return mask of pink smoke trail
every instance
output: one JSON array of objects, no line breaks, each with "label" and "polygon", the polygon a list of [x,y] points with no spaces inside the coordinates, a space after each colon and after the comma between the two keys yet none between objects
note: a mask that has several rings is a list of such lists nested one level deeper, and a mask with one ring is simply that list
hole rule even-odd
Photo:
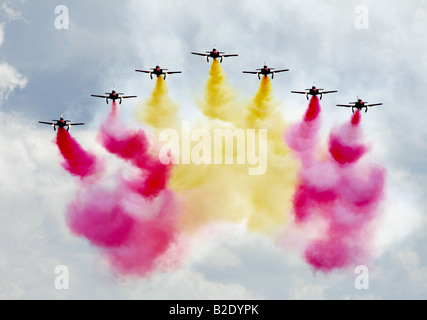
[{"label": "pink smoke trail", "polygon": [[69,228],[77,235],[84,237],[93,245],[100,248],[105,254],[111,264],[120,275],[137,275],[147,277],[155,270],[161,267],[163,259],[168,260],[168,267],[176,267],[179,263],[179,257],[175,257],[169,262],[168,255],[178,238],[177,217],[178,212],[174,195],[171,191],[166,188],[169,166],[157,166],[154,157],[149,154],[149,144],[144,132],[140,131],[131,132],[126,129],[118,117],[117,106],[114,102],[111,112],[105,124],[100,129],[100,140],[106,149],[137,168],[143,170],[143,174],[126,179],[122,178],[116,179],[116,183],[110,188],[102,186],[100,179],[93,181],[83,180],[74,200],[67,206],[67,219]]},{"label": "pink smoke trail", "polygon": [[111,153],[131,163],[135,166],[140,169],[140,174],[139,179],[134,179],[128,182],[129,186],[136,192],[140,193],[145,197],[154,197],[158,195],[161,190],[165,189],[170,175],[171,165],[166,165],[162,164],[157,156],[150,154],[150,145],[145,133],[141,130],[130,131],[125,128],[124,124],[120,122],[118,115],[117,103],[113,103],[112,109],[106,121],[101,127],[99,138],[102,145]]},{"label": "pink smoke trail", "polygon": [[[112,190],[103,189],[98,186],[88,186],[79,190],[75,199],[68,205],[68,225],[75,234],[87,238],[92,245],[99,247],[104,251],[113,267],[122,275],[130,275],[149,276],[155,269],[159,268],[159,261],[166,255],[173,244],[177,241],[178,231],[176,225],[177,213],[174,204],[174,195],[168,190],[162,193],[160,201],[160,208],[153,209],[153,204],[143,203],[135,206],[128,202],[132,201],[129,190],[124,186],[119,186]],[[172,261],[169,267],[176,267],[180,261]]]},{"label": "pink smoke trail", "polygon": [[286,140],[290,148],[294,150],[300,157],[303,162],[303,165],[308,166],[315,158],[314,152],[318,143],[318,131],[320,128],[320,117],[319,117],[321,110],[318,98],[315,95],[310,101],[309,106],[304,117],[303,121],[292,126],[291,125],[286,133]]},{"label": "pink smoke trail", "polygon": [[367,152],[367,148],[365,144],[361,142],[359,143],[356,141],[360,140],[360,131],[359,126],[361,119],[361,115],[358,109],[353,115],[350,124],[345,124],[342,128],[331,133],[329,141],[329,151],[335,161],[342,165],[356,162]]},{"label": "pink smoke trail", "polygon": [[92,154],[85,151],[79,144],[69,133],[66,129],[58,128],[56,143],[64,159],[62,166],[69,172],[73,175],[83,178],[92,175],[97,172],[99,168],[99,164],[95,155]]},{"label": "pink smoke trail", "polygon": [[285,139],[291,148],[301,160],[302,164],[299,175],[299,182],[293,198],[293,208],[296,224],[304,227],[305,223],[320,216],[327,225],[326,231],[309,243],[305,250],[305,260],[317,270],[328,272],[338,268],[345,268],[361,261],[365,262],[369,257],[372,249],[373,223],[384,192],[385,172],[381,166],[364,166],[358,162],[368,149],[362,141],[360,125],[361,116],[359,110],[354,114],[351,121],[332,131],[329,138],[329,156],[322,160],[318,160],[315,153],[318,142],[318,130],[320,126],[320,106],[317,97],[313,97],[303,121],[291,127],[285,135]]}]

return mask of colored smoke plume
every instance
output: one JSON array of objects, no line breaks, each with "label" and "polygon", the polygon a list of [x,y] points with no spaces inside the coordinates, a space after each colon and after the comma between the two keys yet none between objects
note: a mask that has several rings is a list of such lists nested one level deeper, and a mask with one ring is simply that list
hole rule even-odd
[{"label": "colored smoke plume", "polygon": [[[174,165],[169,185],[171,189],[175,191],[184,209],[180,218],[180,225],[183,231],[193,232],[210,223],[245,223],[248,231],[271,235],[277,233],[288,221],[288,213],[290,209],[290,201],[295,183],[296,162],[290,157],[289,149],[283,144],[282,135],[286,124],[277,112],[278,102],[274,101],[272,86],[269,78],[262,78],[257,94],[246,104],[237,101],[233,94],[234,90],[227,84],[225,74],[219,62],[214,60],[212,64],[205,90],[205,100],[198,100],[198,105],[206,120],[193,123],[193,129],[201,128],[210,130],[211,137],[216,129],[237,129],[242,130],[253,129],[257,130],[256,138],[258,142],[259,129],[266,129],[268,134],[267,141],[267,169],[264,175],[254,176],[248,176],[248,164],[240,165],[234,164],[230,165],[178,164]],[[246,151],[251,147],[246,140]],[[234,153],[234,160],[238,156]]]},{"label": "colored smoke plume", "polygon": [[[99,139],[107,151],[127,162],[136,170],[141,170],[140,174],[132,175],[125,179],[120,175],[113,185],[107,188],[101,179],[94,180],[82,180],[74,198],[67,208],[67,218],[69,227],[76,235],[84,237],[93,245],[100,248],[119,275],[130,275],[149,276],[151,272],[165,265],[173,267],[179,264],[179,258],[175,256],[171,261],[165,262],[164,259],[168,260],[168,253],[177,240],[178,234],[176,222],[178,212],[173,192],[165,188],[168,177],[169,167],[163,165],[149,153],[150,149],[147,138],[141,130],[132,131],[126,130],[120,120],[117,105],[113,103],[112,109],[107,119],[101,127]],[[77,150],[71,150],[70,154],[76,154]]]},{"label": "colored smoke plume", "polygon": [[296,223],[302,228],[308,227],[311,220],[321,218],[326,224],[326,229],[309,242],[304,254],[307,262],[317,270],[328,272],[338,268],[345,268],[358,263],[366,263],[374,249],[372,243],[374,232],[375,220],[378,215],[378,208],[384,194],[385,170],[379,165],[366,165],[359,162],[368,149],[363,141],[360,125],[360,115],[358,111],[353,115],[351,121],[332,131],[329,138],[329,154],[323,159],[318,159],[316,152],[318,145],[318,132],[320,125],[320,105],[317,97],[313,97],[303,121],[291,127],[285,136],[286,141],[300,159],[302,164],[299,174],[299,181],[293,199],[293,209]]},{"label": "colored smoke plume", "polygon": [[213,60],[210,68],[208,80],[207,80],[204,92],[204,98],[198,101],[198,107],[205,116],[212,120],[216,119],[228,122],[232,122],[242,115],[236,103],[237,92],[235,88],[232,87],[228,84],[226,75],[218,60]]},{"label": "colored smoke plume", "polygon": [[159,129],[168,128],[175,128],[178,126],[177,119],[177,114],[179,110],[179,106],[171,100],[168,94],[168,90],[165,79],[161,76],[156,78],[156,83],[151,95],[146,102],[139,104],[136,109],[136,115],[141,123],[150,125],[153,128]]},{"label": "colored smoke plume", "polygon": [[[113,178],[106,176],[107,170],[101,172],[98,159],[84,151],[65,130],[58,131],[57,144],[65,160],[63,167],[73,175],[80,177],[78,191],[66,209],[69,228],[77,235],[85,238],[102,252],[120,275],[135,275],[147,277],[154,271],[179,266],[181,257],[180,237],[194,234],[210,224],[221,223],[234,223],[245,224],[248,231],[270,236],[275,240],[289,236],[288,227],[297,227],[305,236],[304,259],[317,271],[328,272],[366,262],[374,249],[371,245],[379,206],[384,194],[385,171],[381,166],[361,162],[368,149],[361,132],[361,115],[358,110],[349,122],[331,131],[326,149],[319,138],[321,108],[317,96],[313,97],[302,120],[295,124],[288,126],[279,109],[280,103],[275,100],[271,80],[267,77],[262,77],[257,93],[247,102],[237,101],[236,90],[228,85],[225,73],[218,60],[213,60],[202,98],[195,102],[204,118],[190,123],[193,130],[204,129],[208,136],[218,129],[239,130],[258,130],[255,138],[260,138],[260,130],[267,130],[266,146],[266,172],[260,175],[248,175],[249,164],[208,164],[182,163],[182,152],[176,164],[164,165],[159,159],[160,141],[155,141],[164,129],[182,131],[177,143],[183,144],[182,128],[177,117],[178,107],[169,97],[166,83],[162,77],[158,77],[150,97],[136,107],[136,115],[141,122],[150,126],[155,134],[147,134],[141,129],[130,129],[121,121],[118,106],[113,102],[112,109],[100,128],[97,140],[111,156],[117,158],[119,166]],[[202,136],[190,139],[189,148],[194,147]],[[253,147],[245,140],[245,151]],[[233,160],[237,158],[237,148],[233,149]]]},{"label": "colored smoke plume", "polygon": [[129,162],[134,166],[140,170],[139,177],[128,181],[128,185],[136,192],[146,197],[156,197],[161,190],[165,189],[169,176],[171,166],[162,164],[158,157],[158,151],[152,150],[148,139],[143,130],[128,130],[123,123],[119,119],[117,106],[114,102],[112,109],[106,121],[101,126],[99,140],[106,150],[124,160]]},{"label": "colored smoke plume", "polygon": [[98,161],[95,155],[85,151],[73,137],[69,133],[66,129],[58,128],[56,140],[56,143],[64,159],[62,166],[69,172],[73,175],[82,178],[92,175],[101,169]]},{"label": "colored smoke plume", "polygon": [[[157,200],[160,204],[145,201],[141,198],[136,198],[132,191],[124,185],[119,184],[112,191],[96,185],[85,185],[77,191],[75,198],[68,206],[68,224],[70,228],[76,235],[85,237],[91,244],[101,249],[117,272],[121,275],[131,275],[148,276],[159,267],[164,257],[173,244],[177,241],[178,232],[176,228],[176,217],[177,213],[174,204],[173,194],[169,191],[164,191]],[[177,259],[169,263],[169,267],[175,267],[180,263]]]}]

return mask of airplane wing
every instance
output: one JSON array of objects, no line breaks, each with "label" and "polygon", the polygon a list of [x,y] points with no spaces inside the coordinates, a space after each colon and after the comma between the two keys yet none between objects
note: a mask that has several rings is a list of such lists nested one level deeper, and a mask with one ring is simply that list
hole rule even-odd
[{"label": "airplane wing", "polygon": [[369,107],[383,105],[383,103],[377,103],[373,104],[368,104],[364,106]]},{"label": "airplane wing", "polygon": [[[325,91],[319,92],[322,94],[335,93],[339,91],[333,90],[331,91]],[[321,90],[320,88],[319,90]]]},{"label": "airplane wing", "polygon": [[274,70],[273,72],[275,73],[289,71],[289,69],[284,69],[280,70]]},{"label": "airplane wing", "polygon": [[303,94],[307,94],[307,92],[303,91],[291,91],[291,93]]},{"label": "airplane wing", "polygon": [[222,54],[219,56],[226,57],[238,56],[238,54]]},{"label": "airplane wing", "polygon": [[39,123],[44,124],[53,125],[56,123],[50,122],[39,121]]},{"label": "airplane wing", "polygon": [[135,98],[138,96],[122,96],[119,98]]},{"label": "airplane wing", "polygon": [[209,56],[209,53],[203,53],[191,52],[191,54],[203,56]]},{"label": "airplane wing", "polygon": [[182,73],[182,71],[168,71],[165,73],[169,74],[173,74]]},{"label": "airplane wing", "polygon": [[134,71],[139,72],[150,73],[153,71],[143,70],[136,70]]},{"label": "airplane wing", "polygon": [[242,71],[244,73],[253,74],[257,74],[260,72],[254,71]]},{"label": "airplane wing", "polygon": [[84,123],[70,123],[67,125],[73,126],[80,125],[84,125]]},{"label": "airplane wing", "polygon": [[108,98],[108,96],[100,95],[90,95],[93,97],[106,98]]},{"label": "airplane wing", "polygon": [[354,107],[354,105],[349,105],[351,104],[345,105],[341,104],[337,104],[337,106],[342,107]]}]

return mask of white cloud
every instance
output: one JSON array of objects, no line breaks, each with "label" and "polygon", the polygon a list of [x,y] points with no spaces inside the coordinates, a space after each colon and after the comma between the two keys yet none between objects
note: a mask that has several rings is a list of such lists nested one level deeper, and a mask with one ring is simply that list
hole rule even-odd
[{"label": "white cloud", "polygon": [[0,11],[3,11],[5,14],[9,22],[12,21],[20,20],[25,22],[28,23],[30,22],[23,16],[21,12],[17,11],[16,11],[8,6],[6,2],[5,3],[4,2],[0,8]]},{"label": "white cloud", "polygon": [[[203,88],[209,67],[203,59],[191,56],[190,51],[207,50],[214,46],[227,51],[238,52],[240,57],[223,63],[231,84],[237,83],[249,97],[258,87],[257,79],[242,76],[241,69],[258,67],[264,60],[276,67],[291,67],[291,73],[274,81],[275,94],[284,97],[287,112],[295,113],[298,119],[304,111],[305,101],[289,94],[290,90],[303,89],[314,80],[327,89],[338,89],[340,94],[324,99],[324,124],[329,124],[342,115],[331,107],[363,92],[371,99],[388,97],[387,109],[369,112],[365,123],[376,148],[386,149],[386,157],[396,158],[389,150],[397,144],[396,132],[410,126],[405,135],[418,135],[422,121],[418,111],[402,117],[398,102],[409,97],[395,87],[408,72],[416,76],[415,83],[421,87],[423,68],[411,73],[417,64],[395,66],[397,62],[405,61],[405,44],[421,46],[410,53],[414,57],[423,50],[425,42],[415,40],[425,28],[425,15],[418,10],[416,24],[409,24],[408,14],[401,20],[397,6],[378,4],[387,10],[386,14],[370,4],[370,29],[365,32],[355,30],[353,24],[355,4],[320,5],[314,1],[271,1],[268,5],[253,1],[243,3],[220,1],[209,5],[190,1],[176,2],[128,1],[119,18],[102,3],[102,14],[93,12],[77,1],[70,12],[72,23],[70,31],[41,31],[40,40],[47,34],[49,40],[31,48],[42,58],[30,75],[42,78],[46,69],[58,74],[71,62],[82,68],[75,71],[83,81],[88,74],[99,72],[99,81],[90,88],[95,94],[100,85],[118,83],[121,91],[148,96],[154,83],[133,73],[133,69],[150,67],[159,62],[170,68],[183,68],[184,76],[169,79],[172,98],[180,93],[182,107],[188,107],[195,91]],[[314,275],[303,259],[302,239],[288,233],[289,247],[283,250],[270,239],[251,237],[234,225],[219,238],[195,238],[195,244],[181,269],[167,274],[155,274],[151,279],[121,282],[116,280],[99,252],[82,239],[71,236],[65,223],[65,207],[74,187],[72,180],[60,167],[56,147],[51,141],[55,135],[47,128],[36,129],[28,122],[40,120],[0,113],[0,143],[1,149],[0,174],[4,183],[1,190],[0,235],[3,244],[0,248],[0,298],[134,298],[139,299],[282,298],[319,299],[361,296],[354,288],[352,269],[348,274]],[[415,225],[426,225],[419,217],[422,204],[409,170],[399,168],[389,181],[390,191],[385,208],[387,212],[377,239],[382,254],[378,258],[383,270],[399,268],[385,259],[400,242],[411,238]],[[29,80],[14,67],[5,62],[0,64],[0,106],[18,90],[26,87]],[[412,262],[405,272],[415,271],[410,286],[419,288],[418,297],[425,297],[426,288],[417,282],[424,280],[423,252],[401,253],[392,257],[392,262]],[[53,287],[53,267],[58,264],[69,264],[72,277],[70,292],[58,292]],[[0,46],[5,40],[5,25],[11,21],[27,21],[21,14],[4,3],[0,7],[0,14],[7,17],[0,25]],[[389,279],[377,276],[368,297],[386,297],[390,288]],[[60,103],[68,100],[41,82],[31,89],[48,93]],[[84,62],[96,59],[108,61],[108,68],[95,71]],[[53,9],[44,13],[45,7],[27,3],[37,14],[53,21]],[[383,134],[390,116],[399,118],[399,124],[392,127],[388,136]],[[79,140],[92,148],[95,140],[85,133]],[[123,115],[133,113],[132,104],[124,104]],[[71,76],[64,73],[60,86],[69,84]],[[423,155],[422,134],[416,145],[419,154]],[[77,91],[66,92],[71,96],[89,88],[76,85]],[[103,120],[108,109],[100,107],[97,112]],[[380,83],[371,80],[371,76],[382,78],[385,74],[388,78]],[[405,167],[407,152],[398,164]]]},{"label": "white cloud", "polygon": [[6,63],[0,63],[0,106],[6,100],[7,100],[9,95],[17,88],[23,89],[26,86],[28,81],[26,77],[21,74],[12,66]]},{"label": "white cloud", "polygon": [[0,46],[2,45],[4,41],[5,33],[4,28],[5,30],[5,25],[4,23],[0,23]]},{"label": "white cloud", "polygon": [[[0,107],[6,99],[7,100],[9,95],[17,88],[24,88],[27,84],[27,78],[21,74],[12,66],[4,62],[0,64]],[[20,13],[17,13],[8,7],[6,3],[2,3],[4,4],[0,8],[0,12],[1,10],[5,11],[9,18],[9,21],[19,19],[23,19]],[[0,46],[2,46],[4,42],[5,36],[5,23],[0,23]]]}]

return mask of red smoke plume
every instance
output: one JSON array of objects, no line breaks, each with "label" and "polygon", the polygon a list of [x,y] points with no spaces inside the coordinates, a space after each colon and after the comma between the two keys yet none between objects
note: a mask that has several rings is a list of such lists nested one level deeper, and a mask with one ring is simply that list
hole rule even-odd
[{"label": "red smoke plume", "polygon": [[302,164],[299,175],[299,182],[293,200],[293,209],[296,223],[303,228],[305,223],[316,217],[320,217],[327,225],[326,231],[316,238],[311,240],[305,251],[305,260],[317,270],[328,272],[337,268],[344,268],[356,263],[366,264],[372,249],[373,223],[377,213],[378,206],[383,195],[385,180],[385,170],[378,165],[366,166],[358,162],[368,150],[361,135],[359,110],[354,114],[350,122],[331,132],[329,139],[329,156],[320,161],[316,155],[316,150],[319,146],[318,130],[320,126],[320,106],[319,101],[315,95],[311,100],[309,107],[303,121],[291,127],[285,136],[285,140],[301,160]]},{"label": "red smoke plume", "polygon": [[73,175],[83,178],[93,174],[99,169],[98,164],[97,158],[92,154],[85,151],[69,133],[66,129],[58,128],[56,143],[64,159],[63,165],[64,169],[71,173]]},{"label": "red smoke plume", "polygon": [[[177,212],[174,194],[166,188],[170,167],[161,164],[159,160],[149,153],[150,149],[147,138],[142,130],[131,132],[125,129],[118,117],[117,105],[113,103],[112,110],[108,118],[101,128],[99,138],[106,150],[131,164],[141,173],[126,179],[120,177],[111,188],[104,187],[100,178],[91,181],[83,179],[79,188],[73,201],[68,205],[67,216],[69,228],[76,234],[89,240],[91,244],[100,248],[106,255],[111,263],[120,274],[136,274],[142,276],[148,276],[160,263],[177,239],[178,231],[176,225]],[[86,177],[94,165],[95,158],[88,156],[77,143],[63,144],[64,136],[58,134],[59,145],[62,153],[67,155],[67,167],[72,174],[77,174],[82,178]],[[65,132],[65,137],[73,141],[65,130],[59,130]],[[172,265],[179,262],[174,260]]]},{"label": "red smoke plume", "polygon": [[117,106],[114,102],[112,109],[107,119],[101,127],[99,138],[102,145],[111,153],[129,162],[141,171],[138,178],[128,181],[128,185],[136,192],[146,197],[156,197],[161,190],[165,189],[170,175],[171,165],[165,165],[160,162],[158,156],[150,154],[150,145],[145,133],[141,130],[130,131],[126,129],[124,124],[119,119]]}]

